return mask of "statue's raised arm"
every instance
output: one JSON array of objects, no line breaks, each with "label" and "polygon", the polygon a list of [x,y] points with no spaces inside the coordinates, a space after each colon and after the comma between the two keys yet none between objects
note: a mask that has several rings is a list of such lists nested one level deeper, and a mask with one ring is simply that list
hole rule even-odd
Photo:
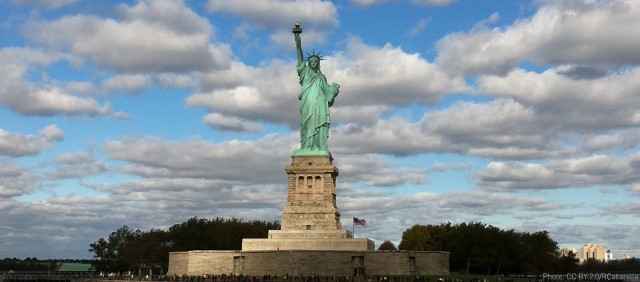
[{"label": "statue's raised arm", "polygon": [[296,46],[297,58],[297,65],[305,64],[304,63],[303,52],[302,50],[300,34],[302,33],[302,28],[300,24],[296,22],[292,30],[293,35],[294,33],[294,38]]}]

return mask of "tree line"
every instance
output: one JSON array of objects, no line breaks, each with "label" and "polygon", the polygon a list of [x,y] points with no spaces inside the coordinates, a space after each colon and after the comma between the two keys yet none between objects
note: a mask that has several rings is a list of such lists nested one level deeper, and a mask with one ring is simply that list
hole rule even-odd
[{"label": "tree line", "polygon": [[402,239],[398,249],[405,250],[434,251],[450,251],[450,270],[453,272],[479,274],[513,274],[555,272],[565,273],[572,272],[576,270],[578,260],[573,256],[560,256],[557,242],[551,239],[547,231],[543,231],[530,233],[511,230],[503,230],[497,227],[477,222],[470,223],[429,225],[415,225],[403,232]]},{"label": "tree line", "polygon": [[235,218],[220,218],[209,219],[193,217],[186,221],[172,226],[168,230],[152,229],[148,231],[134,230],[125,225],[114,231],[107,238],[101,238],[90,244],[89,251],[93,253],[96,259],[94,266],[98,272],[115,272],[138,271],[142,269],[152,269],[159,273],[164,273],[167,269],[169,252],[196,250],[237,250],[241,249],[242,238],[266,238],[269,229],[279,229],[281,225],[276,221],[271,222],[265,221],[247,221]]},{"label": "tree line", "polygon": [[[450,268],[451,272],[488,275],[503,274],[521,274],[564,273],[582,271],[612,271],[619,272],[631,269],[640,272],[640,260],[614,261],[606,264],[593,261],[580,265],[574,254],[567,256],[560,256],[557,242],[552,239],[546,231],[532,232],[518,232],[512,229],[506,230],[478,222],[471,223],[428,225],[414,225],[403,232],[401,241],[397,248],[391,241],[384,241],[378,250],[387,250],[446,251],[450,252]],[[280,229],[278,221],[249,221],[233,218],[221,218],[207,219],[194,217],[184,222],[171,226],[168,230],[152,229],[148,231],[133,230],[124,226],[111,233],[108,237],[99,239],[90,245],[90,250],[96,257],[94,267],[97,271],[108,272],[125,272],[153,268],[155,273],[165,273],[167,269],[169,252],[196,250],[240,250],[242,238],[266,238],[269,230]]]},{"label": "tree line", "polygon": [[35,257],[27,257],[23,259],[15,258],[5,258],[0,260],[0,272],[16,271],[17,272],[22,271],[37,272],[58,271],[62,263],[83,263],[92,264],[96,261],[92,260],[82,259],[49,259],[41,260]]}]

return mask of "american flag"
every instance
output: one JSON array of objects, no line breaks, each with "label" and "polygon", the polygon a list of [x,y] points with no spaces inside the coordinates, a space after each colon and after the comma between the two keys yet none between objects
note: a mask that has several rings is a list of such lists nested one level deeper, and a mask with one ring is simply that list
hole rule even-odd
[{"label": "american flag", "polygon": [[353,224],[355,225],[366,226],[367,224],[367,223],[365,219],[360,219],[356,217],[353,217]]}]

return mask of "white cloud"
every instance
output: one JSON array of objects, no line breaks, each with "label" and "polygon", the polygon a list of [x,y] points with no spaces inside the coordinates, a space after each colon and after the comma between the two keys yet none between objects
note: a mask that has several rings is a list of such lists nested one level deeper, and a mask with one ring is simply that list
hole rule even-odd
[{"label": "white cloud", "polygon": [[640,28],[640,22],[636,20],[640,15],[640,2],[631,0],[616,1],[546,1],[531,18],[519,20],[504,28],[482,29],[473,29],[468,32],[456,33],[447,36],[438,43],[437,63],[453,72],[474,73],[504,73],[524,62],[530,62],[541,65],[552,64],[565,65],[610,66],[633,65],[640,63],[640,56],[636,51],[640,46],[640,40],[632,34]]},{"label": "white cloud", "polygon": [[640,98],[637,94],[640,90],[640,68],[635,68],[612,74],[592,80],[574,79],[560,74],[553,68],[540,73],[518,69],[510,72],[505,76],[481,76],[477,83],[479,91],[485,94],[498,97],[510,97],[522,104],[535,109],[538,116],[546,122],[547,126],[559,129],[575,131],[586,130],[607,130],[640,125],[640,113],[635,105],[640,104]]},{"label": "white cloud", "polygon": [[[121,173],[131,174],[147,178],[186,178],[205,179],[250,185],[267,184],[284,184],[286,179],[282,170],[288,163],[290,155],[297,144],[297,133],[286,135],[269,135],[257,140],[231,140],[219,143],[212,143],[201,140],[192,140],[180,142],[170,142],[153,138],[130,139],[108,142],[105,146],[106,151],[112,159],[126,162],[120,169]],[[425,169],[405,167],[392,167],[381,155],[363,154],[342,157],[339,163],[342,172],[341,182],[364,183],[371,186],[391,187],[406,184],[421,184],[427,174]],[[246,172],[246,167],[251,167],[251,175]]]},{"label": "white cloud", "polygon": [[33,68],[42,67],[64,58],[60,55],[27,48],[2,48],[0,52],[0,74],[3,78],[0,82],[0,104],[16,112],[26,115],[44,116],[59,115],[86,115],[90,116],[109,115],[115,115],[108,105],[101,105],[94,99],[72,95],[56,85],[26,81],[27,72]]},{"label": "white cloud", "polygon": [[[216,13],[230,13],[241,17],[259,28],[268,28],[273,32],[270,37],[273,42],[282,46],[293,48],[293,36],[291,33],[291,29],[294,23],[298,22],[303,24],[304,33],[302,34],[304,44],[311,44],[324,42],[328,32],[331,28],[337,26],[338,22],[338,15],[336,6],[331,1],[319,0],[264,0],[260,1],[242,0],[229,1],[221,0],[209,0],[207,3],[207,10]],[[246,31],[246,23],[240,26],[244,26]]]},{"label": "white cloud", "polygon": [[567,188],[580,187],[585,188],[597,185],[623,185],[638,182],[638,157],[626,158],[617,158],[605,155],[593,155],[585,157],[562,160],[555,160],[545,164],[514,162],[492,162],[488,164],[486,169],[477,173],[478,185],[484,189],[509,191],[524,190],[537,190]]},{"label": "white cloud", "polygon": [[38,135],[24,135],[13,133],[0,129],[0,155],[15,157],[18,157],[31,155],[35,155],[52,146],[53,144],[62,140],[64,136],[63,131],[55,125],[49,125],[41,130]]},{"label": "white cloud", "polygon": [[263,127],[260,123],[246,120],[235,117],[228,117],[221,114],[215,113],[210,113],[203,118],[203,122],[209,126],[213,128],[223,130],[234,131],[255,132],[262,131]]},{"label": "white cloud", "polygon": [[[322,68],[329,81],[342,84],[341,93],[338,97],[335,108],[335,120],[339,122],[350,121],[375,121],[380,113],[374,110],[384,111],[394,106],[408,105],[413,103],[428,104],[434,103],[447,94],[465,91],[469,88],[461,77],[451,77],[419,55],[406,52],[389,44],[382,47],[371,47],[355,39],[349,42],[346,51],[327,58],[322,64]],[[187,99],[187,105],[191,106],[206,107],[209,111],[249,120],[256,120],[288,124],[293,128],[297,127],[297,97],[299,90],[296,78],[294,63],[275,60],[266,65],[255,67],[236,62],[232,64],[229,70],[209,72],[202,77],[203,90]],[[351,120],[341,120],[342,117],[354,118]]]},{"label": "white cloud", "polygon": [[[295,44],[293,36],[289,30],[276,30],[270,35],[270,39],[275,43],[281,46],[285,47],[289,50],[295,50]],[[311,30],[305,30],[302,36],[303,46],[312,46],[319,43],[324,43],[327,36],[327,31]]]},{"label": "white cloud", "polygon": [[[195,178],[217,179],[227,181],[247,181],[258,180],[264,183],[274,183],[282,180],[282,169],[286,164],[289,153],[293,150],[294,142],[293,136],[275,136],[271,135],[255,141],[248,141],[232,140],[221,143],[210,143],[203,140],[193,140],[182,142],[170,142],[158,139],[144,138],[130,139],[108,142],[105,146],[106,151],[112,159],[128,161],[122,171],[146,177]],[[254,178],[248,178],[245,170],[247,167],[251,167]]]},{"label": "white cloud", "polygon": [[48,140],[57,141],[61,140],[64,138],[64,134],[62,130],[60,129],[55,125],[50,125],[46,127],[40,132],[43,137]]},{"label": "white cloud", "polygon": [[390,166],[389,162],[384,159],[381,155],[366,154],[360,155],[342,155],[340,159],[336,159],[336,165],[340,170],[340,183],[362,182],[370,186],[385,187],[389,187],[407,184],[420,184],[424,183],[427,173],[426,169],[397,166]]},{"label": "white cloud", "polygon": [[59,114],[70,115],[86,115],[90,116],[113,115],[111,108],[107,105],[99,105],[95,100],[88,98],[83,98],[71,95],[58,88],[32,89],[16,89],[22,92],[9,92],[14,89],[5,88],[0,99],[0,103],[5,105],[15,111],[26,115],[45,116],[50,116]]},{"label": "white cloud", "polygon": [[118,91],[124,91],[130,93],[134,93],[139,91],[151,85],[152,82],[150,76],[141,74],[126,74],[124,75],[117,75],[113,76],[102,82],[103,91],[109,92]]},{"label": "white cloud", "polygon": [[192,74],[166,73],[138,74],[127,73],[125,74],[116,74],[101,81],[95,83],[86,81],[74,81],[61,83],[66,91],[87,95],[97,96],[106,95],[112,95],[127,94],[132,95],[139,94],[146,90],[151,89],[154,87],[163,88],[185,89],[189,90],[196,89],[199,83],[197,75]]},{"label": "white cloud", "polygon": [[71,60],[72,58],[69,56],[61,53],[26,47],[5,47],[0,49],[0,62],[4,65],[20,65],[45,66],[63,59]]},{"label": "white cloud", "polygon": [[374,153],[402,155],[443,152],[474,155],[486,157],[510,159],[536,159],[561,156],[567,154],[566,149],[548,138],[553,137],[543,129],[544,124],[538,124],[533,112],[512,100],[499,99],[488,103],[479,103],[461,102],[443,110],[426,113],[420,120],[413,122],[398,118],[380,120],[369,126],[361,126],[352,124],[335,128],[331,141],[336,152],[353,154],[364,153]]},{"label": "white cloud", "polygon": [[[39,180],[37,176],[9,161],[5,159],[0,159],[2,166],[0,166],[0,202],[4,202],[11,198],[27,194],[36,189],[39,183]],[[2,208],[2,204],[0,204],[0,211]]]},{"label": "white cloud", "polygon": [[170,0],[154,1],[142,0],[132,6],[120,5],[120,18],[102,18],[82,14],[64,17],[50,22],[40,22],[32,23],[27,26],[27,36],[38,43],[63,50],[67,50],[79,56],[88,58],[100,66],[119,71],[132,72],[184,72],[222,68],[227,67],[231,57],[231,52],[228,46],[221,44],[211,44],[209,40],[213,34],[213,29],[207,20],[201,17],[185,6],[183,2]]},{"label": "white cloud", "polygon": [[52,180],[56,180],[72,178],[80,179],[85,177],[97,175],[108,171],[108,167],[103,162],[96,160],[92,154],[88,152],[67,152],[56,157],[54,170],[48,173],[47,172],[47,177]]},{"label": "white cloud", "polygon": [[618,149],[628,150],[633,148],[640,144],[640,136],[635,129],[625,129],[616,131],[597,134],[586,134],[584,137],[581,145],[585,151],[591,152],[609,150],[620,150]]},{"label": "white cloud", "polygon": [[212,12],[227,12],[246,18],[255,23],[269,27],[284,28],[291,28],[295,22],[318,26],[331,26],[337,24],[337,9],[331,1],[317,0],[302,0],[298,1],[284,0],[265,0],[261,1],[241,0],[232,1],[216,0],[209,0],[207,3],[207,9]]}]

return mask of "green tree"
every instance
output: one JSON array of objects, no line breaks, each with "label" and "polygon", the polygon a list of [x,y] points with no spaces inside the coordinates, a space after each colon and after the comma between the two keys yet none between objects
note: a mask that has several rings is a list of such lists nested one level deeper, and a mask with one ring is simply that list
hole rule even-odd
[{"label": "green tree", "polygon": [[551,239],[546,231],[531,233],[522,233],[511,230],[505,230],[478,222],[454,224],[449,223],[437,225],[415,225],[403,232],[402,240],[398,248],[404,250],[433,251],[450,251],[450,269],[455,272],[486,274],[531,273],[551,272],[557,270],[560,263],[564,263],[563,269],[571,269],[572,260],[560,261],[557,243]]},{"label": "green tree", "polygon": [[385,251],[383,250],[391,251],[395,251],[397,250],[396,246],[391,242],[392,241],[386,240],[379,246],[378,250],[380,250]]},{"label": "green tree", "polygon": [[95,266],[97,271],[114,272],[122,272],[130,269],[130,266],[124,258],[123,253],[125,247],[128,241],[134,240],[141,232],[140,230],[132,231],[125,225],[110,234],[107,239],[101,238],[90,244],[90,248],[89,251],[94,253],[94,256],[97,260]]},{"label": "green tree", "polygon": [[131,271],[143,274],[149,269],[153,269],[155,273],[164,273],[167,268],[169,252],[176,251],[201,250],[237,250],[241,249],[242,238],[266,238],[269,229],[280,229],[279,222],[251,221],[246,221],[234,218],[220,218],[208,219],[193,217],[184,222],[172,226],[167,230],[152,229],[145,232],[139,230],[131,231],[126,225],[115,231],[107,238],[101,238],[90,245],[90,250],[97,259],[94,265],[98,271],[114,272]]}]

